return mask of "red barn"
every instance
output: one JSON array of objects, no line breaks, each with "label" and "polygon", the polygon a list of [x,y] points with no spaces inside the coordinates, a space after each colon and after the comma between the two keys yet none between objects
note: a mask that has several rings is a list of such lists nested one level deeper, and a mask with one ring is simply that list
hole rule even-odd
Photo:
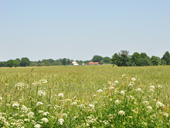
[{"label": "red barn", "polygon": [[88,65],[99,65],[99,62],[89,62]]}]

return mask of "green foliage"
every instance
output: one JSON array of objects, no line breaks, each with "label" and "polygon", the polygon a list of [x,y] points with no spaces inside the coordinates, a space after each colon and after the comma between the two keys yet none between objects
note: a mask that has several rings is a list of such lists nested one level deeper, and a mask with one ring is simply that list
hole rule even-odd
[{"label": "green foliage", "polygon": [[94,55],[96,56],[93,56],[92,61],[95,62],[99,62],[104,59],[103,58],[103,57],[98,55]]},{"label": "green foliage", "polygon": [[141,66],[141,55],[137,52],[133,53],[133,55],[131,57],[131,61],[137,66]]},{"label": "green foliage", "polygon": [[6,66],[6,62],[0,62],[0,67],[5,67]]},{"label": "green foliage", "polygon": [[30,66],[31,62],[30,61],[27,57],[23,57],[22,59],[21,57],[20,66],[27,67],[25,66]]},{"label": "green foliage", "polygon": [[100,64],[104,64],[104,61],[102,60],[101,59]]},{"label": "green foliage", "polygon": [[156,56],[152,56],[151,59],[152,64],[155,65],[160,65],[161,63],[161,59],[160,58]]},{"label": "green foliage", "polygon": [[110,57],[104,57],[103,59],[104,63],[110,64],[111,62],[111,61]]},{"label": "green foliage", "polygon": [[[135,52],[131,55],[129,55],[129,52],[125,50],[121,50],[119,53],[115,53],[112,57],[112,58],[107,57],[103,57],[98,55],[93,56],[92,60],[88,60],[84,61],[80,60],[76,60],[76,61],[79,65],[86,64],[91,61],[95,62],[99,62],[101,64],[111,64],[119,66],[143,66],[160,65],[170,65],[170,54],[168,51],[166,52],[165,53],[161,59],[159,57],[153,56],[151,58],[145,53],[141,53]],[[63,65],[72,65],[72,61],[74,61],[67,58],[63,58],[55,60],[51,59],[45,59],[37,61],[31,61],[26,57],[25,57],[20,60],[18,57],[15,61],[8,61],[8,63],[6,62],[0,62],[0,67],[5,67],[5,66],[9,67],[28,66],[46,66]]]},{"label": "green foliage", "polygon": [[162,58],[162,60],[166,61],[166,64],[169,65],[170,65],[170,54],[167,50],[167,53],[166,51]]},{"label": "green foliage", "polygon": [[122,61],[120,56],[116,53],[112,56],[111,62],[112,60],[112,64],[119,66],[122,66]]},{"label": "green foliage", "polygon": [[8,60],[6,64],[6,66],[11,68],[12,67],[14,66],[14,60]]},{"label": "green foliage", "polygon": [[14,67],[18,67],[20,65],[20,61],[17,59],[13,61],[13,65]]},{"label": "green foliage", "polygon": [[166,61],[165,60],[161,60],[161,65],[166,65]]}]

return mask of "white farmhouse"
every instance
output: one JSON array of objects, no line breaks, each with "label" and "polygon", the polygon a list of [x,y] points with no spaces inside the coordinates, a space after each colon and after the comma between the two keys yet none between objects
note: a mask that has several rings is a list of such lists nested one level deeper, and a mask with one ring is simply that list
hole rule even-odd
[{"label": "white farmhouse", "polygon": [[75,60],[74,62],[73,60],[72,65],[75,66],[79,65]]}]

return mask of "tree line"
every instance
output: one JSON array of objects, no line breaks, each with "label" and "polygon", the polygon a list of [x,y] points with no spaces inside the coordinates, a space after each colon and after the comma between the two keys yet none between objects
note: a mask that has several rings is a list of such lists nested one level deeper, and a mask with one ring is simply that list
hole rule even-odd
[{"label": "tree line", "polygon": [[[81,65],[84,64],[89,64],[87,63],[91,61],[95,62],[99,62],[99,64],[111,64],[119,66],[142,66],[161,65],[170,65],[170,54],[167,50],[162,57],[162,58],[155,56],[150,57],[145,53],[141,53],[135,52],[131,55],[129,55],[129,51],[125,50],[121,50],[119,53],[115,53],[111,58],[109,57],[103,57],[99,55],[95,55],[91,60],[81,61],[83,60],[76,60],[77,63]],[[72,62],[73,60],[67,58],[57,59],[58,60],[50,59],[45,59],[37,61],[30,61],[29,58],[25,57],[24,57],[20,59],[18,58],[14,60],[11,59],[7,61],[1,62],[0,63],[0,67],[16,67],[37,66],[47,66],[64,65],[72,65]]]}]

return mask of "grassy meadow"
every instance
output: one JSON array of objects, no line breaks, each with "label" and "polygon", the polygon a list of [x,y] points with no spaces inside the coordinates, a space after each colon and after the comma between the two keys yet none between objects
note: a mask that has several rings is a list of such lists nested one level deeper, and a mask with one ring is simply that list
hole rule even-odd
[{"label": "grassy meadow", "polygon": [[0,68],[0,127],[10,128],[61,128],[59,127],[68,128],[85,128],[87,127],[92,128],[105,127],[109,128],[142,127],[140,128],[153,127],[159,128],[162,127],[170,127],[170,116],[169,118],[170,110],[170,66],[130,67],[114,67],[111,65],[104,65],[100,66],[67,66],[45,67],[6,68]]}]

